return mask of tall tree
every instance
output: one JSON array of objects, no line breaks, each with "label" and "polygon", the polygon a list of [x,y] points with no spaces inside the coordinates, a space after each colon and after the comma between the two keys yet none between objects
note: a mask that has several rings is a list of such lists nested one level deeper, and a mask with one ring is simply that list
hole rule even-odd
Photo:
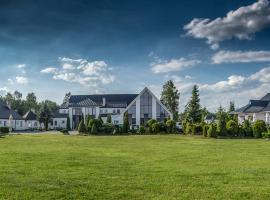
[{"label": "tall tree", "polygon": [[218,120],[217,127],[217,131],[220,136],[226,136],[227,134],[227,130],[226,125],[228,118],[228,116],[224,108],[220,105],[219,107],[216,115]]},{"label": "tall tree", "polygon": [[46,131],[48,129],[48,125],[49,121],[51,118],[53,114],[57,109],[58,107],[56,103],[49,100],[46,100],[42,102],[39,105],[39,109],[37,113],[38,118],[41,123],[44,123]]},{"label": "tall tree", "polygon": [[25,111],[27,111],[31,109],[34,109],[36,112],[38,107],[37,98],[33,92],[32,93],[28,93],[26,97],[25,106]]},{"label": "tall tree", "polygon": [[179,102],[180,94],[176,87],[175,86],[172,80],[168,80],[163,86],[163,90],[161,94],[161,101],[168,109],[173,115],[173,119],[176,120],[178,120],[178,112]]},{"label": "tall tree", "polygon": [[186,121],[190,122],[191,123],[197,123],[201,122],[202,116],[200,101],[199,94],[199,90],[197,85],[194,85],[193,87],[191,99],[190,100],[186,106],[186,112],[185,117],[186,115]]}]

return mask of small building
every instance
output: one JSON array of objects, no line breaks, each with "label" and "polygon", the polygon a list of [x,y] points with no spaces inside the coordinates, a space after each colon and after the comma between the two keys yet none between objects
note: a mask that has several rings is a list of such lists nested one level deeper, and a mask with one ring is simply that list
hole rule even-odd
[{"label": "small building", "polygon": [[209,114],[205,116],[204,121],[206,124],[210,124],[216,122],[216,118],[214,114]]},{"label": "small building", "polygon": [[35,112],[31,110],[27,112],[23,117],[23,118],[25,121],[26,129],[37,129],[42,128],[45,126],[39,122],[37,118],[37,115],[34,113]]},{"label": "small building", "polygon": [[13,130],[25,130],[25,121],[22,116],[17,113],[16,111],[12,110],[9,106],[4,103],[0,102],[0,127],[12,127]]},{"label": "small building", "polygon": [[49,129],[56,129],[54,130],[62,129],[66,129],[67,127],[67,122],[68,114],[64,113],[57,113],[53,114],[53,115],[52,119],[49,124]]},{"label": "small building", "polygon": [[270,124],[270,93],[269,93],[265,95],[265,96],[258,100],[250,100],[249,104],[245,105],[245,106],[240,108],[233,112],[233,114],[237,114],[239,123],[243,123],[245,121],[243,120],[248,120],[252,122],[254,122],[257,120],[262,120],[268,124]]}]

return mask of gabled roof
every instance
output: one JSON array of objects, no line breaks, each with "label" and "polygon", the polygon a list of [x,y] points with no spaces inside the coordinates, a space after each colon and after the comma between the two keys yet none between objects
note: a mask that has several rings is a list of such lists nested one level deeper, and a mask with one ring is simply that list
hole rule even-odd
[{"label": "gabled roof", "polygon": [[27,112],[23,117],[25,120],[37,120],[37,118],[36,114],[32,111],[31,110]]},{"label": "gabled roof", "polygon": [[23,118],[15,111],[11,109],[9,109],[9,107],[5,104],[0,102],[0,119],[9,119],[9,118],[11,114],[13,118],[15,120],[23,120]]},{"label": "gabled roof", "polygon": [[261,100],[266,101],[270,101],[270,93],[266,94],[262,99],[261,97]]},{"label": "gabled roof", "polygon": [[236,110],[235,113],[255,113],[267,111],[270,111],[270,93],[269,93],[260,99],[262,100],[250,100],[250,103],[247,105],[243,107]]},{"label": "gabled roof", "polygon": [[61,108],[75,107],[90,106],[102,106],[103,102],[103,98],[105,98],[106,104],[104,107],[117,108],[124,108],[132,102],[138,95],[139,94],[100,94],[96,95],[71,95],[67,104],[62,104]]}]

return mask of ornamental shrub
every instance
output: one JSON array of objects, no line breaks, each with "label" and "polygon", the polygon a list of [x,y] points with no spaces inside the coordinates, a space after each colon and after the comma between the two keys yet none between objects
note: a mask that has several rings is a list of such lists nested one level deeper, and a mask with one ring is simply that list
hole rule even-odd
[{"label": "ornamental shrub", "polygon": [[3,134],[8,134],[9,132],[9,127],[0,127],[0,133]]},{"label": "ornamental shrub", "polygon": [[265,122],[262,120],[258,120],[254,123],[253,128],[253,134],[255,138],[260,138],[262,137],[262,133],[267,131],[267,128]]},{"label": "ornamental shrub", "polygon": [[159,123],[157,122],[156,122],[152,124],[151,127],[151,132],[155,134],[159,133],[160,129]]},{"label": "ornamental shrub", "polygon": [[68,129],[63,129],[59,131],[62,133],[64,134],[62,135],[69,135],[69,133]]},{"label": "ornamental shrub", "polygon": [[209,127],[209,129],[207,131],[207,137],[212,137],[216,138],[217,136],[217,130],[215,129],[217,129],[215,124],[211,124]]},{"label": "ornamental shrub", "polygon": [[203,128],[203,136],[206,137],[207,137],[207,133],[209,126],[208,125],[204,125]]},{"label": "ornamental shrub", "polygon": [[145,134],[145,130],[146,131],[144,126],[142,125],[141,125],[138,130],[138,133],[142,135]]},{"label": "ornamental shrub", "polygon": [[85,133],[86,132],[85,123],[84,125],[84,120],[82,119],[79,124],[78,128],[78,132],[81,133]]},{"label": "ornamental shrub", "polygon": [[249,137],[253,137],[253,132],[251,124],[249,120],[245,120],[243,123],[243,128],[245,136]]},{"label": "ornamental shrub", "polygon": [[237,122],[233,120],[229,120],[226,124],[226,128],[228,132],[229,136],[233,136],[238,135],[238,126]]},{"label": "ornamental shrub", "polygon": [[97,134],[98,132],[97,126],[96,123],[94,123],[91,128],[91,134]]},{"label": "ornamental shrub", "polygon": [[170,119],[166,121],[166,125],[167,131],[168,133],[172,133],[175,132],[176,128],[176,122],[173,120]]}]

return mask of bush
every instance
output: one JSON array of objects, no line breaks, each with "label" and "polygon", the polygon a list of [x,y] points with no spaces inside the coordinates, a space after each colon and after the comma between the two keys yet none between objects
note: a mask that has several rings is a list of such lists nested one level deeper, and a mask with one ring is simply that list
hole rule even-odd
[{"label": "bush", "polygon": [[203,131],[203,128],[201,124],[195,124],[195,126],[194,124],[192,128],[193,132],[192,130],[193,134],[194,135],[201,135]]},{"label": "bush", "polygon": [[112,134],[115,128],[113,124],[110,123],[106,123],[104,126],[104,133],[108,134]]},{"label": "bush", "polygon": [[69,135],[69,133],[68,129],[63,129],[59,131],[65,135]]},{"label": "bush", "polygon": [[129,129],[129,124],[128,113],[126,112],[124,113],[123,122],[123,131],[124,133],[128,133]]},{"label": "bush", "polygon": [[156,122],[152,124],[151,129],[152,133],[156,134],[159,133],[160,129],[159,123],[157,122]]},{"label": "bush", "polygon": [[81,133],[85,133],[86,132],[85,123],[84,125],[84,120],[82,119],[79,124],[78,128],[78,132]]},{"label": "bush", "polygon": [[98,132],[96,123],[94,123],[91,128],[91,134],[97,134]]},{"label": "bush", "polygon": [[3,134],[8,134],[9,132],[9,127],[0,127],[0,133]]},{"label": "bush", "polygon": [[207,131],[207,136],[210,137],[215,137],[213,138],[217,137],[217,133],[216,126],[215,124],[211,124],[209,127],[209,129]]},{"label": "bush", "polygon": [[144,126],[141,125],[138,130],[138,133],[141,134],[145,134],[146,131]]},{"label": "bush", "polygon": [[238,126],[237,122],[233,120],[229,120],[226,125],[226,129],[227,129],[229,135],[232,136],[238,135]]},{"label": "bush", "polygon": [[262,137],[262,133],[267,131],[267,128],[265,122],[262,120],[258,120],[254,123],[253,128],[253,134],[255,138],[260,138]]},{"label": "bush", "polygon": [[203,128],[203,136],[206,137],[207,137],[207,133],[209,126],[208,125],[204,125]]},{"label": "bush", "polygon": [[268,132],[263,132],[262,135],[263,138],[270,138],[270,130],[266,131]]},{"label": "bush", "polygon": [[253,132],[251,124],[249,121],[250,120],[245,120],[243,124],[243,128],[245,136],[249,137],[253,137]]},{"label": "bush", "polygon": [[186,123],[184,131],[184,134],[188,135],[186,134],[191,134],[192,132],[192,125],[190,123]]},{"label": "bush", "polygon": [[168,133],[172,133],[175,132],[176,128],[176,122],[173,120],[170,119],[166,121],[166,125],[167,131]]}]

